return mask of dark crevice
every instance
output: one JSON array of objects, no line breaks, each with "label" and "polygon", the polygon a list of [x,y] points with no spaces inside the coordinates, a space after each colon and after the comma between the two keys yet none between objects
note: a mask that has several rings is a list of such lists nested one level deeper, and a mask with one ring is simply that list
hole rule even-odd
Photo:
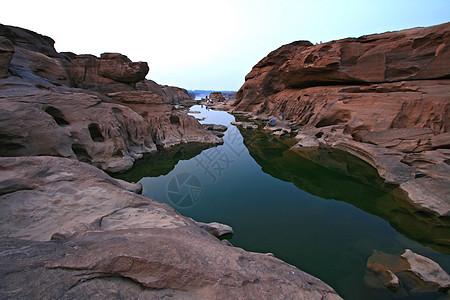
[{"label": "dark crevice", "polygon": [[63,114],[60,110],[55,107],[51,106],[49,106],[45,108],[44,111],[52,117],[59,126],[64,126],[69,125],[69,123],[65,118]]},{"label": "dark crevice", "polygon": [[374,84],[398,83],[404,82],[415,81],[441,80],[450,79],[450,74],[431,78],[407,78],[399,80],[385,81],[374,81],[368,82],[360,81],[354,80],[356,81],[307,81],[297,84],[287,85],[287,89],[304,89],[312,87],[316,87],[339,86],[348,86],[352,85],[359,86],[368,86]]},{"label": "dark crevice", "polygon": [[87,152],[84,146],[79,144],[73,144],[72,147],[71,147],[76,156],[79,161],[84,162],[91,163],[92,159],[88,153]]},{"label": "dark crevice", "polygon": [[95,142],[104,142],[104,138],[97,123],[92,123],[88,125],[88,129],[92,140]]},{"label": "dark crevice", "polygon": [[180,124],[180,120],[178,116],[174,115],[170,115],[170,123],[173,124]]}]

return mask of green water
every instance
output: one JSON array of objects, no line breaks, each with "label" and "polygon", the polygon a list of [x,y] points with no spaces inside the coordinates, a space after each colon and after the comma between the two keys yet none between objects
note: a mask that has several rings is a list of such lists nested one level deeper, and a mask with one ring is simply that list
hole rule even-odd
[{"label": "green water", "polygon": [[131,181],[140,181],[144,188],[143,194],[161,202],[168,203],[182,214],[204,222],[215,221],[231,225],[235,231],[230,243],[250,251],[269,252],[328,283],[345,299],[436,299],[445,294],[439,293],[404,297],[386,290],[369,288],[364,281],[367,260],[374,250],[400,255],[406,248],[437,261],[448,273],[450,269],[450,256],[447,248],[435,242],[449,237],[448,227],[433,223],[427,215],[418,219],[411,215],[411,208],[402,202],[395,187],[385,185],[374,169],[361,161],[341,152],[329,151],[307,152],[300,155],[288,150],[292,142],[288,139],[278,139],[257,131],[241,131],[228,123],[235,118],[226,112],[208,111],[198,105],[190,109],[199,112],[196,117],[207,117],[202,123],[214,123],[230,126],[225,133],[223,145],[204,150],[201,146],[188,145],[162,152],[138,163],[133,169],[119,177]]}]

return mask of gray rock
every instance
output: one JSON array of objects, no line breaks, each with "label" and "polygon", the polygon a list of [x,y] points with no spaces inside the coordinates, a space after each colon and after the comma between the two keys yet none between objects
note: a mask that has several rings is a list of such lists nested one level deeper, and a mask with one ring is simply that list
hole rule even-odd
[{"label": "gray rock", "polygon": [[231,226],[228,225],[215,222],[207,223],[200,222],[196,222],[197,226],[198,226],[212,235],[218,238],[219,238],[225,235],[232,234],[233,234],[233,230]]}]

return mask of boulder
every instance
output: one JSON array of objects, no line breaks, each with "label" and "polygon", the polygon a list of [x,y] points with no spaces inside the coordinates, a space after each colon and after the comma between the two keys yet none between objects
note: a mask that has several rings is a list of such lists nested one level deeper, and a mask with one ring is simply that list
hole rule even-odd
[{"label": "boulder", "polygon": [[221,92],[211,92],[209,96],[209,99],[214,102],[223,102],[227,99],[225,99]]},{"label": "boulder", "polygon": [[135,83],[144,79],[149,70],[147,63],[139,62],[131,62],[126,56],[116,53],[103,53],[100,58],[92,55],[78,55],[71,53],[63,53],[71,59],[67,67],[69,73],[71,77],[73,87],[88,89],[104,93],[133,90]]},{"label": "boulder", "polygon": [[387,254],[380,251],[374,250],[373,254],[369,258],[367,262],[367,272],[365,278],[365,283],[374,288],[383,288],[383,286],[399,293],[399,295],[408,296],[414,296],[420,294],[435,292],[441,292],[446,293],[450,287],[450,275],[445,272],[438,264],[430,259],[415,253],[407,248],[402,255]]},{"label": "boulder", "polygon": [[195,222],[198,226],[206,231],[212,235],[218,238],[222,237],[226,235],[232,235],[233,231],[232,227],[228,225],[215,222],[207,223],[199,222]]},{"label": "boulder", "polygon": [[119,53],[103,53],[100,58],[98,72],[100,76],[111,79],[115,81],[126,83],[136,83],[144,79],[149,71],[148,63],[144,62],[133,62],[126,56]]}]

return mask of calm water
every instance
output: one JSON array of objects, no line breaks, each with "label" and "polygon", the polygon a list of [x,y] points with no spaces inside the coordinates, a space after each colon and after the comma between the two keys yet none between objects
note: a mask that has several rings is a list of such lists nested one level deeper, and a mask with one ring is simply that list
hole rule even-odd
[{"label": "calm water", "polygon": [[[399,255],[406,248],[435,260],[448,272],[450,268],[450,256],[446,250],[433,243],[434,227],[429,228],[410,218],[405,207],[395,199],[377,176],[373,168],[343,153],[305,153],[305,158],[288,150],[291,141],[277,139],[257,131],[244,131],[245,139],[236,127],[229,124],[235,118],[226,112],[209,111],[197,105],[191,108],[197,118],[206,117],[201,123],[214,123],[228,126],[223,145],[207,149],[191,145],[175,148],[150,157],[140,162],[128,173],[121,175],[123,179],[142,182],[144,189],[143,194],[161,202],[168,203],[182,214],[204,222],[215,221],[231,225],[235,232],[231,240],[232,244],[250,251],[269,252],[328,283],[345,299],[399,299],[398,295],[385,290],[370,289],[364,282],[367,260],[374,250]],[[414,298],[410,297],[401,299],[435,299],[442,294]],[[319,160],[320,164],[312,161]]]}]

